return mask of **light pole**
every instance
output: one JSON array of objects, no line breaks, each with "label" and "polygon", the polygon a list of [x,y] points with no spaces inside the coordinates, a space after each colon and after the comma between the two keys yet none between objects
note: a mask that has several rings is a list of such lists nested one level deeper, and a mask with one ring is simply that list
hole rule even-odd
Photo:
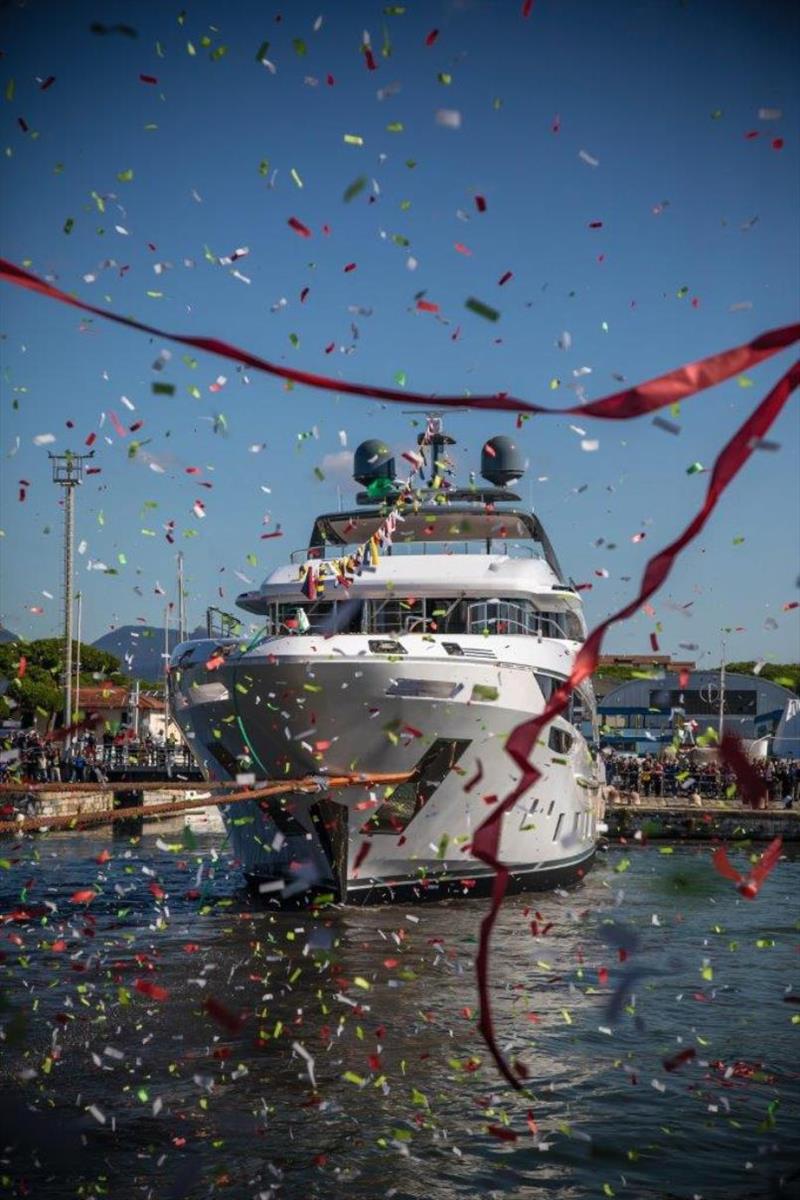
[{"label": "light pole", "polygon": [[52,464],[52,480],[63,489],[65,518],[64,527],[64,604],[63,623],[65,648],[64,679],[65,712],[64,717],[65,735],[67,743],[71,740],[72,710],[72,664],[74,537],[74,489],[82,483],[83,478],[84,462],[94,456],[94,450],[85,455],[78,455],[68,451],[61,455],[48,454]]},{"label": "light pole", "polygon": [[77,713],[80,709],[80,681],[81,659],[81,636],[82,614],[82,591],[76,592],[77,606],[76,654],[75,677],[75,692],[74,711]]}]

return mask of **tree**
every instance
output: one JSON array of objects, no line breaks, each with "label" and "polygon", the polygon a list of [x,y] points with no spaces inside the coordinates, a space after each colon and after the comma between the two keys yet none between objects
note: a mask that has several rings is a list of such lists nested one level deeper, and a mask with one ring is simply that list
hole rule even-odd
[{"label": "tree", "polygon": [[[26,642],[11,642],[0,644],[0,678],[6,686],[0,705],[0,716],[30,722],[37,716],[47,718],[62,714],[64,709],[63,682],[63,641],[57,637]],[[100,675],[105,679],[126,684],[130,681],[119,674],[120,660],[112,654],[81,643],[80,647],[81,667],[86,669],[86,676],[81,670],[81,683],[86,686],[95,682],[94,675]],[[73,641],[73,661],[77,662],[78,643]]]}]

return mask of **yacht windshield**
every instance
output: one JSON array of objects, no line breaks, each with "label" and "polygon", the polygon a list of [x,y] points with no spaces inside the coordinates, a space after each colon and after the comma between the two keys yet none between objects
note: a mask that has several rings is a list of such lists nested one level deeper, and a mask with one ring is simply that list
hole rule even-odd
[{"label": "yacht windshield", "polygon": [[361,600],[353,598],[300,604],[289,602],[270,603],[267,607],[267,625],[271,633],[312,633],[326,635],[340,633],[379,634],[466,634],[508,636],[521,635],[581,641],[584,635],[578,614],[568,609],[558,611],[538,609],[532,600],[521,597],[476,599],[462,597],[404,598],[393,596],[385,599]]}]

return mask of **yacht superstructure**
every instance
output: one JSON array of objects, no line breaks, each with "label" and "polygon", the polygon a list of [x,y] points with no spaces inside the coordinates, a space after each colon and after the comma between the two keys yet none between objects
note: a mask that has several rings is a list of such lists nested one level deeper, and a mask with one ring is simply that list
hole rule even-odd
[{"label": "yacht superstructure", "polygon": [[[374,902],[478,893],[488,888],[492,874],[468,852],[473,833],[519,777],[504,747],[507,734],[539,711],[570,670],[585,633],[580,595],[564,577],[541,523],[508,488],[525,470],[512,439],[495,437],[482,448],[482,475],[490,483],[458,488],[450,481],[449,438],[432,417],[415,453],[406,454],[415,472],[430,468],[427,486],[398,483],[392,453],[375,439],[361,444],[355,455],[355,478],[366,487],[353,511],[321,514],[314,523],[310,544],[269,575],[259,590],[241,595],[236,603],[263,623],[254,638],[216,637],[179,644],[172,657],[170,679],[175,714],[206,778],[249,781],[320,777],[320,795],[296,795],[228,810],[225,820],[246,877],[261,892],[283,900],[320,888],[349,901]],[[568,713],[552,722],[532,756],[543,777],[504,818],[499,856],[511,865],[513,886],[540,890],[577,880],[593,861],[600,815],[601,769],[589,747],[597,721],[591,685],[582,684]],[[324,777],[355,772],[370,776],[402,771],[408,779],[395,787],[355,785],[326,794]]]}]

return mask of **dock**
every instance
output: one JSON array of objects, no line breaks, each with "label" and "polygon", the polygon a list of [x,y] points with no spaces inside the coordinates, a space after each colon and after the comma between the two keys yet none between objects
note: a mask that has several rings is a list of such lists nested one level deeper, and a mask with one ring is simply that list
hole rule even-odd
[{"label": "dock", "polygon": [[700,806],[689,805],[679,798],[666,797],[639,804],[616,801],[607,803],[605,818],[609,838],[620,841],[643,840],[707,841],[712,840],[728,841],[735,840],[770,841],[779,836],[787,843],[800,841],[800,811],[781,807],[755,809],[735,803],[707,802]]}]

